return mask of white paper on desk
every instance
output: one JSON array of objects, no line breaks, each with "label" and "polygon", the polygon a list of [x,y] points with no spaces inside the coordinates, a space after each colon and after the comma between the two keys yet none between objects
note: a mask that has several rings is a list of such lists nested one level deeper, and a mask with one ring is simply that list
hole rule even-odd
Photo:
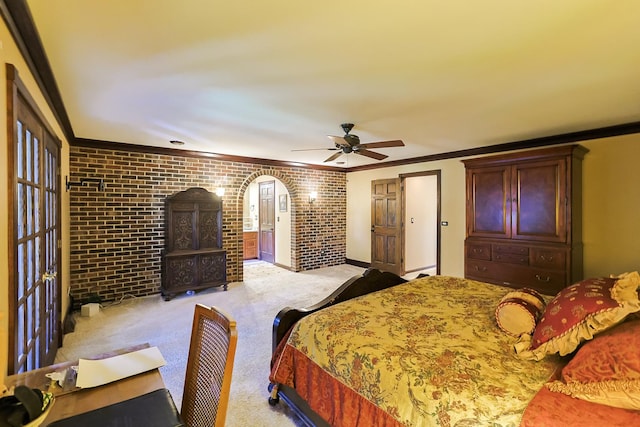
[{"label": "white paper on desk", "polygon": [[78,372],[76,382],[76,386],[82,388],[87,388],[99,386],[160,367],[166,364],[165,360],[157,347],[152,347],[100,360],[79,359]]}]

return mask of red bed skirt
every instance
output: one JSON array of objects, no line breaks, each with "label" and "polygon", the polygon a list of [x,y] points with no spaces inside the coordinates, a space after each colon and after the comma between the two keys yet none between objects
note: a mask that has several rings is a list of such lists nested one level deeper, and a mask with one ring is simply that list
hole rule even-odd
[{"label": "red bed skirt", "polygon": [[338,427],[374,426],[381,427],[402,427],[395,418],[334,378],[304,355],[292,347],[285,345],[278,358],[274,360],[273,368],[270,377],[272,383],[283,384],[293,388],[308,404],[314,411],[331,425]]}]

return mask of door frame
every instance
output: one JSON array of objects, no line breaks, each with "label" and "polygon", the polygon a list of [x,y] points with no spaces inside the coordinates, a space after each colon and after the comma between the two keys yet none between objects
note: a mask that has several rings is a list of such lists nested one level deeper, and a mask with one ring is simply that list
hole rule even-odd
[{"label": "door frame", "polygon": [[405,268],[406,252],[406,227],[404,222],[406,211],[406,201],[407,197],[412,195],[407,195],[405,182],[407,178],[429,176],[436,176],[436,274],[441,275],[441,229],[442,225],[441,214],[441,170],[432,170],[428,171],[425,171],[401,174],[398,175],[401,181],[402,197],[402,205],[401,209],[402,223],[402,244],[401,248],[402,254],[402,274],[406,274],[407,272]]}]

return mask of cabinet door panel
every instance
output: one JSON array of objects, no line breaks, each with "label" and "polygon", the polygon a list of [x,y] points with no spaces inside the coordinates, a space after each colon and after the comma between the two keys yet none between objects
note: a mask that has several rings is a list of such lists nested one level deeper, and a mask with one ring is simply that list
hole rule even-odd
[{"label": "cabinet door panel", "polygon": [[197,276],[197,264],[195,258],[192,256],[183,256],[179,257],[172,257],[166,261],[166,274],[165,287],[170,290],[188,290],[196,284]]},{"label": "cabinet door panel", "polygon": [[565,217],[566,213],[566,168],[564,159],[550,161],[527,163],[515,166],[512,175],[512,238],[516,239],[539,240],[559,242],[566,241]]},{"label": "cabinet door panel", "polygon": [[211,208],[206,205],[200,207],[198,228],[199,232],[199,249],[221,248],[221,229],[219,225],[221,222],[221,211]]},{"label": "cabinet door panel", "polygon": [[196,220],[195,215],[195,211],[192,209],[188,211],[181,211],[176,209],[171,212],[171,221],[169,231],[171,237],[169,240],[170,243],[168,247],[168,251],[181,250],[187,250],[196,249],[195,228]]},{"label": "cabinet door panel", "polygon": [[198,260],[199,285],[215,284],[219,284],[226,281],[226,252],[218,252],[216,253],[199,255]]},{"label": "cabinet door panel", "polygon": [[510,192],[509,168],[498,167],[496,168],[468,169],[467,174],[467,217],[471,219],[468,223],[468,236],[501,238],[509,238],[511,234],[511,217],[509,213],[508,196]]}]

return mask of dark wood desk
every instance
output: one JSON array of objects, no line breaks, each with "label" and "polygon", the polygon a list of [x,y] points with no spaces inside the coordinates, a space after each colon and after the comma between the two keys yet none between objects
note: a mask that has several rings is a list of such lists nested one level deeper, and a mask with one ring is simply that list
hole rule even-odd
[{"label": "dark wood desk", "polygon": [[[65,391],[55,382],[46,377],[46,373],[60,372],[72,366],[77,366],[78,361],[70,361],[57,364],[20,374],[9,376],[5,380],[8,388],[18,385],[25,385],[30,387],[53,392],[55,396],[55,402],[43,425],[47,424],[60,419],[86,412],[142,395],[155,390],[166,388],[158,368],[156,369],[101,386],[87,389],[74,388]],[[149,347],[148,343],[128,348],[88,358],[96,360],[138,350]]]}]

